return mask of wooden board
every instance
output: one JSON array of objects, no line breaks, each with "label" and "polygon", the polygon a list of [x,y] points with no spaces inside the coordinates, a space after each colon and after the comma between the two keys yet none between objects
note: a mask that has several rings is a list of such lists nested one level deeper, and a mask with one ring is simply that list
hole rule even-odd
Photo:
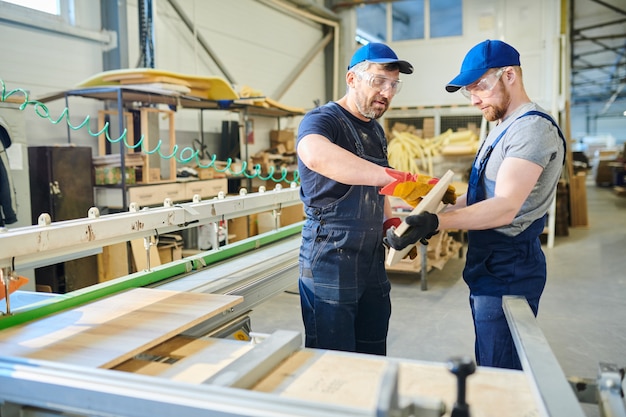
[{"label": "wooden board", "polygon": [[136,288],[77,308],[49,316],[39,320],[0,331],[0,351],[3,355],[48,360],[91,367],[109,368],[121,363],[146,350],[224,311],[241,302],[244,298],[237,296],[191,293],[141,288]]},{"label": "wooden board", "polygon": [[[439,182],[430,190],[428,194],[424,196],[418,205],[408,215],[415,215],[424,212],[438,212],[443,205],[441,201],[449,185],[452,181],[454,174],[450,169],[439,179]],[[391,267],[406,256],[414,245],[408,245],[405,249],[398,251],[392,248],[389,251],[386,258],[386,265]],[[409,227],[404,220],[394,232],[400,237]]]},{"label": "wooden board", "polygon": [[[375,408],[381,384],[389,359],[375,356],[304,348],[295,352],[278,366],[270,371],[252,390],[291,398],[350,407],[355,407],[370,411]],[[254,343],[214,338],[192,340],[179,337],[171,340],[147,352],[154,361],[133,359],[115,368],[117,370],[155,376],[193,384],[200,384],[254,348]],[[527,376],[521,371],[479,367],[476,372],[467,379],[467,399],[473,415],[487,417],[526,417],[539,415],[534,396]],[[457,381],[454,375],[450,373],[444,363],[415,361],[395,358],[399,365],[398,391],[401,398],[418,398],[444,402],[449,413],[456,400]]]},{"label": "wooden board", "polygon": [[[255,387],[255,391],[270,392],[287,397],[354,407],[361,407],[366,410],[375,409],[381,382],[387,365],[385,360],[363,355],[348,355],[338,352],[315,352],[304,350],[295,353]],[[525,417],[539,415],[527,377],[523,372],[480,367],[467,380],[467,399],[473,414],[488,417]],[[452,409],[456,398],[456,378],[441,363],[423,363],[401,359],[399,370],[399,383],[398,390],[401,398],[423,398],[433,401],[440,400],[445,403],[448,411]]]},{"label": "wooden board", "polygon": [[97,74],[85,80],[76,86],[81,87],[108,86],[117,85],[163,83],[165,79],[170,84],[176,84],[190,88],[189,94],[205,99],[212,100],[235,100],[239,98],[238,95],[227,81],[221,77],[213,76],[199,76],[149,68],[135,68],[133,69],[124,69],[105,71]]}]

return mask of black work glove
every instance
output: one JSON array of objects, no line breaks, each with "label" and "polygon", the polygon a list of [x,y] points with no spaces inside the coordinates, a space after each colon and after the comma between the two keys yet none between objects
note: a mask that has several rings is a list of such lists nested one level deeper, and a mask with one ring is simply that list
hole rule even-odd
[{"label": "black work glove", "polygon": [[416,215],[409,215],[405,220],[405,221],[409,227],[402,236],[397,236],[395,233],[395,226],[387,230],[385,239],[387,244],[395,250],[401,250],[410,245],[419,241],[424,245],[428,244],[427,238],[428,239],[439,232],[437,230],[439,223],[437,215],[428,212],[424,212]]}]

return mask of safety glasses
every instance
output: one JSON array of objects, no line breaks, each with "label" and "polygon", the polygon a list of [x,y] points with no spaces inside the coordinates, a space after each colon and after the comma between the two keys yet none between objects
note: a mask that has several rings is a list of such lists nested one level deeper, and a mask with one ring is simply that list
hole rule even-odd
[{"label": "safety glasses", "polygon": [[459,90],[467,99],[471,100],[471,95],[474,94],[479,96],[484,97],[493,90],[498,81],[501,77],[505,70],[504,66],[503,68],[498,69],[495,73],[491,73],[485,77],[474,83],[468,86],[462,86]]},{"label": "safety glasses", "polygon": [[401,90],[402,84],[402,80],[397,80],[391,79],[380,75],[372,74],[364,71],[356,74],[361,79],[365,80],[371,88],[382,92],[383,91],[390,89],[390,92],[395,95]]}]

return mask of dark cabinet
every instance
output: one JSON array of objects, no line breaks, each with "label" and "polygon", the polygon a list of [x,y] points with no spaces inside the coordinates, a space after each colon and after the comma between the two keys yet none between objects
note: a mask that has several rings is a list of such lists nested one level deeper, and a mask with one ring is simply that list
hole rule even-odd
[{"label": "dark cabinet", "polygon": [[[94,206],[93,187],[92,151],[90,147],[71,146],[41,146],[28,148],[32,223],[37,225],[40,214],[48,213],[54,222],[87,217],[89,209]],[[97,256],[89,256],[35,269],[36,284],[49,286],[54,293],[64,293],[98,283]]]}]

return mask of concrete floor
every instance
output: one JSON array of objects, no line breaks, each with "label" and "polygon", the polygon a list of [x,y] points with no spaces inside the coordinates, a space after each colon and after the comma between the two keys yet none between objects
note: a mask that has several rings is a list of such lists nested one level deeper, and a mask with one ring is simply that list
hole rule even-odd
[{"label": "concrete floor", "polygon": [[[548,263],[548,280],[539,310],[538,323],[562,368],[565,375],[592,378],[597,376],[599,362],[613,363],[622,368],[626,366],[626,198],[617,196],[610,188],[600,188],[589,182],[587,188],[588,227],[569,228],[568,236],[556,237],[553,249],[544,247]],[[392,285],[392,314],[388,344],[388,356],[442,362],[453,356],[473,354],[474,337],[468,301],[468,290],[461,277],[464,259],[456,258],[450,260],[441,271],[434,269],[427,274],[428,289],[422,292],[418,274],[399,273],[389,274]],[[301,321],[298,293],[294,290],[279,295],[255,309],[251,316],[252,331],[262,333],[270,333],[277,329],[304,331]],[[598,415],[597,406],[583,406],[590,417]]]}]

